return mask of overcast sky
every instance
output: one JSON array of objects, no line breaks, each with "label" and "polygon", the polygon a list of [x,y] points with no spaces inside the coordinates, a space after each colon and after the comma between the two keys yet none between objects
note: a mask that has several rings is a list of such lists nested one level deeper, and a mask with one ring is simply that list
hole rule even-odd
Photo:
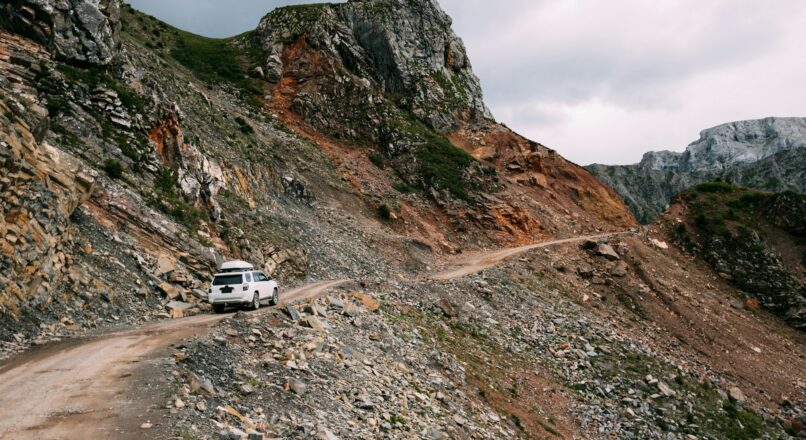
[{"label": "overcast sky", "polygon": [[[637,162],[645,151],[658,149],[683,150],[701,130],[724,122],[773,116],[806,116],[806,0],[707,0],[440,0],[441,5],[454,18],[454,29],[464,40],[476,73],[481,78],[486,100],[496,118],[527,137],[554,148],[574,162],[585,164],[596,162],[612,164]],[[288,0],[131,0],[132,5],[181,28],[208,36],[230,36],[254,28],[262,16],[276,6],[309,2]]]}]

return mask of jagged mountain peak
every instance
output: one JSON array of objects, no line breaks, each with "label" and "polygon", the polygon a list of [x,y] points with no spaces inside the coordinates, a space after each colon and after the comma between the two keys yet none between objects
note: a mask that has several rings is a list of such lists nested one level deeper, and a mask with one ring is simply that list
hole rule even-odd
[{"label": "jagged mountain peak", "polygon": [[640,221],[649,222],[655,219],[667,206],[672,196],[691,186],[719,178],[725,178],[753,188],[772,191],[792,190],[802,192],[806,191],[803,166],[806,154],[806,118],[794,117],[770,117],[761,119],[730,122],[701,131],[699,138],[688,146],[684,152],[660,151],[646,152],[637,165],[611,166],[595,164],[587,167],[598,178],[616,190],[625,200]]},{"label": "jagged mountain peak", "polygon": [[433,1],[386,0],[381,2],[371,1],[351,1],[346,3],[291,6],[274,10],[261,20],[256,32],[257,44],[267,51],[265,70],[268,79],[279,80],[282,74],[282,52],[284,45],[304,35],[306,43],[313,48],[326,51],[331,59],[339,64],[333,68],[345,69],[393,96],[420,119],[437,130],[446,132],[457,128],[461,121],[477,121],[492,120],[492,114],[484,103],[480,84],[473,72],[462,41],[451,29],[451,18]]}]

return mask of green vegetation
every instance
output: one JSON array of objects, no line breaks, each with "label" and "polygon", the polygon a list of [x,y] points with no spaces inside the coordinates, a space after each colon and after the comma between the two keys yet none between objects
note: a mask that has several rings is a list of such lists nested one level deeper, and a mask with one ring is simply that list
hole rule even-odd
[{"label": "green vegetation", "polygon": [[454,108],[462,106],[467,102],[468,94],[465,87],[457,76],[449,77],[441,72],[435,72],[431,76],[444,92],[447,104],[451,107]]},{"label": "green vegetation", "polygon": [[53,122],[49,129],[54,133],[58,134],[66,145],[74,149],[79,149],[79,147],[84,147],[83,143],[80,138],[68,130],[63,126]]},{"label": "green vegetation", "polygon": [[138,113],[143,113],[148,104],[146,100],[135,92],[131,90],[121,83],[110,76],[105,71],[98,67],[90,67],[84,68],[76,67],[64,64],[59,64],[56,69],[63,74],[68,82],[73,83],[80,83],[86,85],[90,91],[98,87],[102,87],[107,88],[116,92],[124,107],[133,112]]},{"label": "green vegetation", "polygon": [[713,182],[708,182],[700,184],[694,187],[694,190],[699,192],[706,193],[728,193],[732,192],[734,188],[732,184],[722,181],[717,181]]},{"label": "green vegetation", "polygon": [[318,21],[322,16],[323,10],[323,6],[331,5],[331,3],[316,3],[312,4],[289,5],[279,9],[286,14],[281,15],[285,19],[292,20],[295,25],[292,34],[285,36],[280,40],[282,43],[289,44],[298,40],[304,33],[310,29],[311,25]]},{"label": "green vegetation", "polygon": [[238,59],[238,50],[232,45],[233,39],[216,39],[204,37],[185,32],[179,31],[174,46],[170,52],[171,56],[192,72],[202,81],[212,84],[229,83],[241,89],[254,93],[262,93],[260,86],[255,80],[248,79]]},{"label": "green vegetation", "polygon": [[112,159],[107,159],[104,163],[103,169],[110,178],[117,179],[121,178],[123,175],[123,167],[121,163],[116,160]]},{"label": "green vegetation", "polygon": [[168,215],[194,233],[198,230],[199,224],[205,213],[187,202],[182,195],[178,193],[179,187],[178,179],[175,171],[168,168],[161,168],[156,175],[154,185],[156,195],[147,200],[149,205]]},{"label": "green vegetation", "polygon": [[240,131],[244,134],[248,135],[254,133],[254,129],[246,120],[239,116],[234,119],[239,126]]},{"label": "green vegetation", "polygon": [[[121,8],[123,25],[127,35],[140,43],[153,50],[166,60],[172,59],[189,70],[200,80],[210,85],[230,85],[244,92],[241,97],[247,104],[259,107],[263,104],[255,97],[263,92],[261,82],[248,76],[247,71],[260,63],[261,50],[248,44],[249,40],[249,32],[225,39],[209,38],[183,31],[168,25],[153,17],[135,10],[126,4]],[[247,43],[238,48],[235,43]]]},{"label": "green vegetation", "polygon": [[419,143],[415,153],[418,164],[418,180],[425,190],[433,188],[446,190],[454,196],[468,202],[470,198],[463,176],[465,171],[475,160],[465,151],[456,147],[446,138],[410,115],[406,117],[398,121],[397,126],[410,139]]},{"label": "green vegetation", "polygon": [[378,206],[378,211],[377,209],[378,215],[382,220],[387,220],[391,219],[391,210],[388,205],[384,204],[382,204]]},{"label": "green vegetation", "polygon": [[[726,237],[731,237],[737,230],[748,227],[756,228],[758,220],[758,210],[768,201],[772,194],[765,193],[740,187],[724,181],[717,181],[700,184],[681,194],[681,198],[687,202],[690,208],[694,226],[701,232],[708,234]],[[685,226],[678,226],[674,233],[682,239],[685,234]]]},{"label": "green vegetation", "polygon": [[777,426],[765,422],[760,416],[729,401],[723,399],[718,390],[709,382],[701,382],[694,378],[683,375],[672,366],[651,357],[635,353],[616,353],[610,349],[594,365],[594,371],[610,380],[618,375],[628,382],[642,380],[648,373],[662,380],[673,377],[665,382],[679,395],[693,396],[695,404],[690,410],[683,406],[666,406],[669,411],[658,414],[656,421],[662,429],[669,429],[664,420],[675,420],[679,424],[677,428],[681,433],[699,435],[708,434],[714,438],[737,440],[746,440],[759,438],[763,432],[775,433],[780,431]]},{"label": "green vegetation", "polygon": [[392,185],[394,189],[401,193],[412,193],[416,190],[415,189],[414,187],[405,182],[397,182]]},{"label": "green vegetation", "polygon": [[384,169],[386,165],[386,158],[381,154],[377,152],[373,152],[369,154],[370,163],[371,162],[377,167],[381,169]]}]

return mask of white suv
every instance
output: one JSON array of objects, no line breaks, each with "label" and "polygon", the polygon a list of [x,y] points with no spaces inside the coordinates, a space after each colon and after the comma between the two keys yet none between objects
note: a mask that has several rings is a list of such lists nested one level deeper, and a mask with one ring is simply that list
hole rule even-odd
[{"label": "white suv", "polygon": [[261,303],[267,300],[270,305],[277,305],[279,301],[279,289],[277,283],[261,271],[256,271],[252,265],[243,261],[233,261],[222,264],[219,273],[215,274],[208,293],[208,300],[217,313],[222,313],[227,305],[247,306],[255,310],[259,308]]}]

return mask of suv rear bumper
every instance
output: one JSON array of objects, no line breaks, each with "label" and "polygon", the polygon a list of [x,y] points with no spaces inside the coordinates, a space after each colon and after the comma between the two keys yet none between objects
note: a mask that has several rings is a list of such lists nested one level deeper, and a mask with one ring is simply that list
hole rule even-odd
[{"label": "suv rear bumper", "polygon": [[208,297],[208,302],[213,305],[218,304],[224,305],[229,304],[250,304],[252,299],[251,296],[244,295],[239,297],[232,297],[222,298],[218,295],[213,294]]}]

